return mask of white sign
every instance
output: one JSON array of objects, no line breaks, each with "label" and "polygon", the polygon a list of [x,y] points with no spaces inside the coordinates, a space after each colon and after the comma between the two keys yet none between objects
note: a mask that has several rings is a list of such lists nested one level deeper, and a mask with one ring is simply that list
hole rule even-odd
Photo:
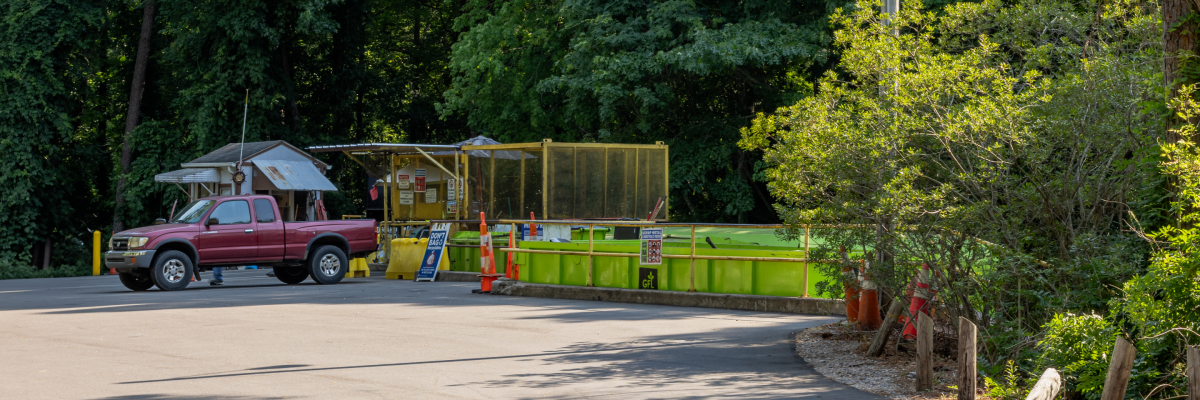
[{"label": "white sign", "polygon": [[457,200],[456,179],[449,179],[447,182],[447,193],[446,195],[448,200]]},{"label": "white sign", "polygon": [[663,228],[641,228],[641,240],[640,265],[662,265],[662,248]]},{"label": "white sign", "polygon": [[396,182],[398,189],[405,190],[409,189],[410,185],[410,180],[409,175],[405,174],[398,174]]},{"label": "white sign", "polygon": [[425,203],[436,203],[438,200],[438,192],[437,188],[427,188],[425,195]]},{"label": "white sign", "polygon": [[400,205],[413,205],[414,201],[414,192],[410,191],[400,191],[398,197]]}]

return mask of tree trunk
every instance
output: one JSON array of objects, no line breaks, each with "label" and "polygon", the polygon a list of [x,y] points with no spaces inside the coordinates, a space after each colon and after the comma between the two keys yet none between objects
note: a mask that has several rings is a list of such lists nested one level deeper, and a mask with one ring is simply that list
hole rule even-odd
[{"label": "tree trunk", "polygon": [[116,188],[113,221],[113,232],[124,231],[124,224],[121,216],[123,203],[124,190],[128,177],[131,172],[132,156],[131,139],[132,133],[139,123],[150,45],[150,41],[156,5],[155,0],[145,0],[143,18],[130,93],[130,97],[120,161],[121,174]]},{"label": "tree trunk", "polygon": [[[1180,73],[1181,66],[1179,56],[1180,52],[1186,52],[1194,50],[1196,43],[1196,33],[1197,27],[1190,22],[1174,28],[1176,24],[1195,8],[1191,0],[1163,0],[1162,5],[1164,52],[1163,68],[1164,78],[1164,86],[1168,88],[1167,95],[1169,100],[1177,95],[1179,86],[1175,81],[1181,78]],[[1172,143],[1181,139],[1167,129],[1167,141]],[[1168,117],[1168,128],[1169,128],[1174,117]]]}]

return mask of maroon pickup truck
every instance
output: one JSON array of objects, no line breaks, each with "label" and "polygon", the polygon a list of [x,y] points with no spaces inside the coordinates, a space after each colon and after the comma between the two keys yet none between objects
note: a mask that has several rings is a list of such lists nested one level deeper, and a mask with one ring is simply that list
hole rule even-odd
[{"label": "maroon pickup truck", "polygon": [[118,232],[111,238],[105,258],[106,265],[117,270],[121,281],[127,288],[140,292],[156,285],[162,290],[180,290],[186,287],[197,272],[215,267],[246,265],[271,266],[277,279],[288,284],[298,284],[310,276],[319,284],[335,284],[343,279],[349,266],[348,259],[362,257],[377,250],[375,220],[348,220],[297,222],[283,222],[274,198],[270,196],[219,196],[199,199],[189,204],[171,221],[161,220],[155,225]]}]

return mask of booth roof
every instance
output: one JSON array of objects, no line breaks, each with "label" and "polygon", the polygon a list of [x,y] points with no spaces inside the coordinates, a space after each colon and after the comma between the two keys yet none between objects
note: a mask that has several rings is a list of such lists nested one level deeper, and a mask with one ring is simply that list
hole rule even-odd
[{"label": "booth roof", "polygon": [[332,145],[316,146],[312,146],[307,149],[313,152],[335,152],[352,151],[383,152],[397,154],[419,154],[418,149],[428,152],[433,149],[444,150],[451,150],[446,154],[454,154],[452,152],[460,147],[453,145],[404,144],[380,143],[365,143],[361,144]]}]

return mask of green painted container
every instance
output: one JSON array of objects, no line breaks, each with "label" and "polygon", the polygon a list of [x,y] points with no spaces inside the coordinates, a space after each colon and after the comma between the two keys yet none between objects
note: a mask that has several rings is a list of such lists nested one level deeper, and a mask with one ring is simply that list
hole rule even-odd
[{"label": "green painted container", "polygon": [[[796,262],[733,261],[728,260],[695,260],[695,289],[701,292],[799,297],[803,295],[804,263]],[[651,268],[658,280],[658,290],[687,291],[690,286],[691,260],[668,258],[660,266],[641,266],[637,257],[595,256],[593,260],[593,284],[598,287],[637,288],[641,287],[640,274],[642,268]],[[514,261],[521,266],[521,280],[534,283],[574,285],[585,285],[587,280],[587,256],[518,253]],[[697,255],[720,256],[804,258],[803,250],[773,246],[727,244],[715,249],[697,247]],[[602,243],[593,243],[594,252],[636,254],[640,248],[638,240],[609,240]],[[520,242],[519,247],[524,249],[587,252],[587,243]],[[668,242],[663,245],[666,254],[687,255],[690,250],[690,243],[676,243]],[[809,296],[816,296],[816,283],[829,279],[809,265]]]}]

